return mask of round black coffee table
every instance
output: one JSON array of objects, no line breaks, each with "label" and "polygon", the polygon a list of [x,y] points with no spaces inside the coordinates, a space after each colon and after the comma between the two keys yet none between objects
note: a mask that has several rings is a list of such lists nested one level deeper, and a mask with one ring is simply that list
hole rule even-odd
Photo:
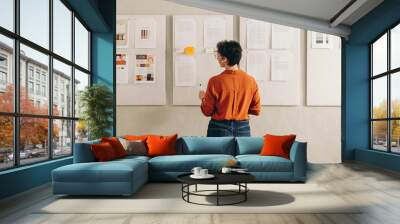
[{"label": "round black coffee table", "polygon": [[[201,205],[215,205],[219,206],[228,205],[232,205],[244,202],[247,200],[247,193],[249,190],[246,184],[255,180],[255,178],[253,175],[246,173],[233,173],[225,174],[219,173],[213,174],[215,177],[211,179],[194,179],[190,177],[191,173],[188,174],[183,174],[178,176],[176,179],[182,183],[182,199],[189,203]],[[197,203],[190,200],[190,196],[216,197],[216,204],[207,204]],[[229,203],[220,203],[221,197],[231,197],[234,196],[240,196],[239,200]],[[216,190],[198,190],[196,185],[216,185]],[[238,190],[228,190],[220,189],[220,185],[234,185],[238,186]],[[190,192],[190,186],[195,186],[195,190]],[[206,194],[204,193],[214,192],[216,194]]]}]

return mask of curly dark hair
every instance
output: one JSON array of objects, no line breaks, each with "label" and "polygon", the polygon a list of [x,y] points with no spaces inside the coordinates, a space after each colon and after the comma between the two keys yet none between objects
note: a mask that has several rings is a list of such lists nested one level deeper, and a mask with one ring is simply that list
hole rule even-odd
[{"label": "curly dark hair", "polygon": [[231,40],[226,40],[218,42],[217,46],[217,50],[220,55],[228,59],[228,65],[231,66],[238,64],[239,64],[240,61],[242,56],[242,49],[240,45],[237,41]]}]

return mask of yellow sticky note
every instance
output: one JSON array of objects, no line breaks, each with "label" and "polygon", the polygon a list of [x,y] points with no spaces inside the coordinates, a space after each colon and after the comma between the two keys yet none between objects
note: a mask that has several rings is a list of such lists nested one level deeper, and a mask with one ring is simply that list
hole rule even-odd
[{"label": "yellow sticky note", "polygon": [[189,47],[185,47],[184,50],[184,54],[189,56],[193,56],[195,53],[195,48],[192,46],[187,46]]}]

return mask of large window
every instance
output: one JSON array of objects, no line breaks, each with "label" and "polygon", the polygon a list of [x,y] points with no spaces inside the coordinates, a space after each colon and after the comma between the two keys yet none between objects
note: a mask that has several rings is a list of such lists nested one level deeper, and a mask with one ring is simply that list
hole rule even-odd
[{"label": "large window", "polygon": [[371,149],[396,153],[400,153],[400,24],[390,29],[382,35],[370,45],[371,57],[371,142]]},{"label": "large window", "polygon": [[0,170],[2,170],[72,155],[74,141],[87,140],[87,132],[85,124],[79,120],[80,110],[79,105],[79,92],[85,87],[90,85],[90,33],[86,26],[63,0],[1,0],[0,17]]}]

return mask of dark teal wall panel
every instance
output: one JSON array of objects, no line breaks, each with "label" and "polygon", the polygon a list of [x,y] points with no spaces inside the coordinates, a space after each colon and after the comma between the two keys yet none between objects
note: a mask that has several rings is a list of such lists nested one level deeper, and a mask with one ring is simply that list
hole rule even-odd
[{"label": "dark teal wall panel", "polygon": [[359,147],[364,148],[368,148],[369,136],[369,83],[368,79],[369,75],[368,64],[369,64],[368,53],[368,45],[354,45],[346,44],[344,48],[345,54],[345,58],[344,58],[346,67],[345,72],[345,81],[343,84],[346,89],[346,96],[343,109],[345,110],[344,116],[345,124],[344,128],[345,130],[344,135],[345,140],[344,149],[342,153],[343,160],[354,160],[354,149]]},{"label": "dark teal wall panel", "polygon": [[114,68],[115,54],[114,35],[109,33],[92,33],[92,61],[93,83],[103,84],[109,87],[112,92],[114,96],[113,118],[111,118],[113,121],[113,125],[110,129],[110,134],[115,136],[115,115],[116,111],[115,104],[115,84],[114,75],[115,73]]},{"label": "dark teal wall panel", "polygon": [[397,155],[389,153],[372,150],[362,149],[356,149],[355,152],[355,160],[375,166],[376,166],[387,169],[400,172],[400,155]]},{"label": "dark teal wall panel", "polygon": [[18,193],[29,190],[30,189],[42,185],[51,181],[51,171],[56,168],[62,166],[67,165],[72,163],[72,157],[58,160],[49,161],[42,163],[5,171],[0,172],[0,199],[11,196]]},{"label": "dark teal wall panel", "polygon": [[[108,0],[66,0],[69,4],[79,15],[88,27],[94,32],[107,32],[111,31],[111,28],[107,22],[105,17],[102,13],[100,9],[99,4],[102,4],[102,2],[106,2]],[[116,0],[111,0],[108,2],[113,2]]]}]

